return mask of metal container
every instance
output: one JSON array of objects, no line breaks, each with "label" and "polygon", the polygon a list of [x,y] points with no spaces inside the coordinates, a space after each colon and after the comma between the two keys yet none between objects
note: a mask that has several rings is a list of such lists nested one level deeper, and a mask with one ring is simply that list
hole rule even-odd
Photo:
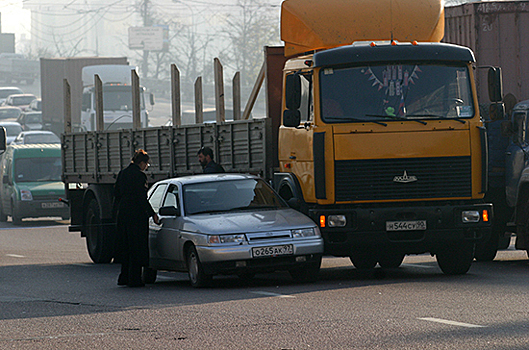
[{"label": "metal container", "polygon": [[478,98],[481,104],[488,104],[487,69],[479,68],[485,66],[500,66],[503,74],[503,81],[504,95],[513,94],[517,101],[529,99],[529,61],[529,1],[488,1],[486,2],[477,2],[445,8],[445,35],[443,41],[449,43],[457,44],[469,47],[474,51],[478,67],[476,75],[477,79]]}]

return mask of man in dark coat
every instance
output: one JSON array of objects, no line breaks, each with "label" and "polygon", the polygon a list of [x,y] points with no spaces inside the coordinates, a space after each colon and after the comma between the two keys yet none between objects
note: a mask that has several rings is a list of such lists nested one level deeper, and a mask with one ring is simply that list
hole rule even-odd
[{"label": "man in dark coat", "polygon": [[225,171],[223,167],[215,162],[214,163],[213,156],[213,152],[211,148],[207,147],[202,147],[198,152],[198,158],[199,162],[203,168],[203,171],[205,174],[210,173],[224,173]]},{"label": "man in dark coat", "polygon": [[116,258],[122,265],[121,272],[118,279],[118,285],[126,285],[130,287],[140,287],[144,285],[141,278],[142,266],[149,266],[148,227],[149,217],[153,217],[155,223],[159,225],[159,218],[147,199],[148,184],[146,175],[144,171],[148,168],[149,155],[141,149],[136,151],[129,166],[119,172],[114,189],[114,203],[117,222],[117,237]]}]

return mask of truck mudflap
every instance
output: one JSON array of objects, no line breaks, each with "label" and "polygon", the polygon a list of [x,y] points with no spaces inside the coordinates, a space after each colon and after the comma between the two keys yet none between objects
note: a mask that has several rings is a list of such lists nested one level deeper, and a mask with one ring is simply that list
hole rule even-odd
[{"label": "truck mudflap", "polygon": [[491,227],[493,216],[493,209],[492,204],[472,204],[468,205],[434,205],[409,207],[378,207],[319,209],[310,209],[309,214],[320,227],[325,243],[325,253],[336,256],[349,256],[356,251],[385,251],[389,249],[404,254],[420,254],[428,252],[434,254],[441,249],[463,242],[475,243],[488,238],[491,233]]}]

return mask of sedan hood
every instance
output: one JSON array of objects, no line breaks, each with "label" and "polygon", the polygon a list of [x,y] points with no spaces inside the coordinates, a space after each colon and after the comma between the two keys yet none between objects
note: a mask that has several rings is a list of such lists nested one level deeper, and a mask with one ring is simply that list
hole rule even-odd
[{"label": "sedan hood", "polygon": [[266,230],[276,231],[299,228],[314,227],[315,223],[309,218],[303,214],[292,209],[281,209],[277,210],[258,210],[223,213],[201,214],[186,217],[183,228],[185,231],[208,234],[241,233],[248,233]]}]

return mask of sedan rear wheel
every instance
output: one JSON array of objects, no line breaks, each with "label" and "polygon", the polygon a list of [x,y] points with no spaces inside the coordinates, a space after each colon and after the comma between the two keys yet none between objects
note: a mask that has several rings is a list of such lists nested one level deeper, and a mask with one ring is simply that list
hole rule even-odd
[{"label": "sedan rear wheel", "polygon": [[205,274],[197,252],[195,247],[191,246],[187,251],[187,259],[188,273],[189,277],[192,287],[198,288],[207,286],[212,280],[212,276]]}]

